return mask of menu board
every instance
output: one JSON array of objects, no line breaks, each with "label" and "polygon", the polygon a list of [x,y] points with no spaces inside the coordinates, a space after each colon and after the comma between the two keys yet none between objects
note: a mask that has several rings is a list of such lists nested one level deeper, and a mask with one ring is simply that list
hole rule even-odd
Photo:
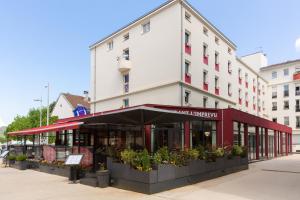
[{"label": "menu board", "polygon": [[4,158],[8,155],[9,151],[7,150],[3,152],[0,156],[0,158]]},{"label": "menu board", "polygon": [[83,157],[83,155],[81,154],[78,154],[74,155],[69,155],[66,160],[65,163],[65,165],[78,165],[80,164]]}]

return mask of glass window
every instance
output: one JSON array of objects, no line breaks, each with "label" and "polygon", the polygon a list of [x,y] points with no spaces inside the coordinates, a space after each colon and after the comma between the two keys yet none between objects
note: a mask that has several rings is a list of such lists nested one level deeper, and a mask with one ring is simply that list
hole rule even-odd
[{"label": "glass window", "polygon": [[207,97],[203,97],[203,107],[206,108],[207,106],[208,98]]},{"label": "glass window", "polygon": [[278,87],[274,86],[272,88],[272,98],[277,98],[277,88]]},{"label": "glass window", "polygon": [[289,85],[284,85],[284,97],[288,97],[289,95]]},{"label": "glass window", "polygon": [[203,83],[205,84],[209,83],[207,81],[207,73],[208,73],[205,69],[203,72]]},{"label": "glass window", "polygon": [[214,121],[194,121],[192,122],[191,123],[191,130],[190,130],[192,141],[192,147],[194,148],[200,145],[201,145],[207,148],[214,146],[215,148],[216,144],[216,122]]},{"label": "glass window", "polygon": [[129,60],[130,59],[129,54],[129,49],[125,49],[124,51],[123,49],[123,57],[125,60]]},{"label": "glass window", "polygon": [[203,27],[203,33],[208,36],[208,29],[205,27]]},{"label": "glass window", "polygon": [[148,22],[142,25],[142,29],[143,33],[146,33],[150,31],[150,22]]},{"label": "glass window", "polygon": [[287,116],[285,117],[284,118],[284,125],[287,125],[288,127],[289,123],[289,117]]},{"label": "glass window", "polygon": [[208,46],[205,44],[203,44],[203,57],[207,57],[208,55],[208,51],[207,53]]},{"label": "glass window", "polygon": [[185,19],[190,22],[191,22],[191,15],[187,12],[185,12]]},{"label": "glass window", "polygon": [[284,76],[288,76],[289,74],[289,69],[285,69],[283,70],[284,72]]},{"label": "glass window", "polygon": [[124,91],[125,93],[129,92],[129,74],[124,74],[123,77]]},{"label": "glass window", "polygon": [[296,128],[300,128],[300,116],[296,116]]},{"label": "glass window", "polygon": [[127,98],[125,99],[123,99],[123,107],[126,107],[124,108],[129,107],[129,99]]},{"label": "glass window", "polygon": [[277,102],[272,102],[272,111],[276,111],[277,109]]},{"label": "glass window", "polygon": [[217,101],[215,101],[215,107],[217,110],[219,106],[219,102]]},{"label": "glass window", "polygon": [[184,95],[185,103],[185,104],[189,104],[190,96],[190,91],[185,91],[185,97]]},{"label": "glass window", "polygon": [[231,96],[232,94],[232,90],[231,83],[228,83],[228,95]]},{"label": "glass window", "polygon": [[272,118],[273,123],[274,122],[277,122],[277,118]]},{"label": "glass window", "polygon": [[300,95],[300,85],[296,85],[295,88],[295,95],[298,96]]},{"label": "glass window", "polygon": [[185,33],[185,44],[188,45],[189,45],[190,41],[190,33],[186,32]]},{"label": "glass window", "polygon": [[113,41],[109,41],[111,42],[108,42],[108,50],[112,50],[113,48]]},{"label": "glass window", "polygon": [[219,64],[219,53],[217,52],[215,52],[215,63],[216,65]]},{"label": "glass window", "polygon": [[277,73],[278,72],[274,71],[272,73],[272,79],[276,79],[277,77]]},{"label": "glass window", "polygon": [[287,100],[285,101],[284,102],[284,109],[289,109],[289,101]]},{"label": "glass window", "polygon": [[129,40],[129,33],[128,33],[123,36],[124,41]]},{"label": "glass window", "polygon": [[218,89],[219,87],[219,77],[215,76],[215,88]]},{"label": "glass window", "polygon": [[185,62],[185,73],[188,74],[190,73],[190,62],[186,61]]}]

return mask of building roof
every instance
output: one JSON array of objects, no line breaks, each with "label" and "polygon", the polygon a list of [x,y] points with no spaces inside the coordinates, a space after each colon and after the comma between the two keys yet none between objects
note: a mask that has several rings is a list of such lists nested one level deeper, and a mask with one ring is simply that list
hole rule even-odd
[{"label": "building roof", "polygon": [[90,49],[92,49],[96,47],[103,42],[114,36],[118,34],[122,31],[130,26],[134,25],[140,21],[158,11],[163,8],[172,4],[173,3],[178,1],[184,3],[181,5],[184,5],[188,7],[192,10],[206,23],[213,29],[225,40],[235,49],[236,49],[236,45],[218,29],[202,15],[201,15],[199,11],[194,8],[187,0],[169,0],[167,1],[156,8],[147,13],[133,21],[122,27],[116,31],[112,33],[98,41],[90,45]]},{"label": "building roof", "polygon": [[300,62],[300,59],[295,59],[297,60],[292,60],[288,61],[275,64],[260,68],[260,70],[264,71],[262,70],[268,70],[268,69],[280,66],[289,64],[293,63]]},{"label": "building roof", "polygon": [[89,109],[90,109],[90,102],[89,104],[88,100],[85,99],[85,97],[77,95],[75,95],[67,93],[62,93],[62,96],[63,94],[72,106],[75,109],[77,106],[79,104]]}]

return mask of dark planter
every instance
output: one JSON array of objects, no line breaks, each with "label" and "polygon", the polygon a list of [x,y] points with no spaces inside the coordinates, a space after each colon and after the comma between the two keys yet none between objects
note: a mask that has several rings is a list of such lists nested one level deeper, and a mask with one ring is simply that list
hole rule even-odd
[{"label": "dark planter", "polygon": [[176,179],[189,176],[189,166],[181,166],[179,167],[175,166],[175,177]]},{"label": "dark planter", "polygon": [[40,164],[39,168],[41,172],[52,174],[53,174],[54,169],[51,165],[41,164]]},{"label": "dark planter", "polygon": [[214,171],[217,169],[217,162],[215,161],[216,162],[213,161],[211,162],[206,162],[205,167],[205,172],[209,172]]},{"label": "dark planter", "polygon": [[60,176],[67,177],[69,176],[70,172],[70,167],[66,166],[62,166],[60,167],[53,167],[53,174]]},{"label": "dark planter", "polygon": [[237,166],[241,165],[240,164],[240,157],[236,156],[232,157],[231,159],[227,159],[223,162],[225,163],[224,167],[227,168],[231,168]]},{"label": "dark planter", "polygon": [[157,174],[158,182],[161,182],[174,179],[176,178],[175,171],[176,166],[169,164],[160,164],[159,166],[158,164]]},{"label": "dark planter", "polygon": [[248,158],[246,157],[241,157],[240,160],[240,164],[243,165],[248,165]]},{"label": "dark planter", "polygon": [[100,170],[102,171],[98,171],[96,172],[97,178],[98,187],[103,188],[108,187],[109,185],[109,171],[107,170]]},{"label": "dark planter", "polygon": [[14,165],[15,167],[16,168],[20,170],[26,170],[27,168],[27,161],[26,160],[24,161],[16,161]]},{"label": "dark planter", "polygon": [[222,157],[220,157],[216,159],[216,168],[214,169],[219,170],[223,170],[225,165],[226,158]]},{"label": "dark planter", "polygon": [[9,163],[10,168],[11,167],[15,164],[15,160],[9,160],[8,165]]},{"label": "dark planter", "polygon": [[205,172],[205,167],[206,161],[202,160],[191,160],[188,165],[189,169],[189,175],[192,175],[201,174]]}]

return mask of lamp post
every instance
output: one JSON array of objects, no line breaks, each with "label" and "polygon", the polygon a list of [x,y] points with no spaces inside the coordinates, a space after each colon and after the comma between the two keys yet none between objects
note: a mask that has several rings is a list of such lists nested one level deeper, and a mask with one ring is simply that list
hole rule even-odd
[{"label": "lamp post", "polygon": [[45,87],[47,90],[47,127],[49,124],[49,117],[50,119],[49,112],[49,96],[50,92],[49,81]]},{"label": "lamp post", "polygon": [[40,102],[40,128],[42,125],[42,97],[39,99],[34,99],[35,102]]}]

